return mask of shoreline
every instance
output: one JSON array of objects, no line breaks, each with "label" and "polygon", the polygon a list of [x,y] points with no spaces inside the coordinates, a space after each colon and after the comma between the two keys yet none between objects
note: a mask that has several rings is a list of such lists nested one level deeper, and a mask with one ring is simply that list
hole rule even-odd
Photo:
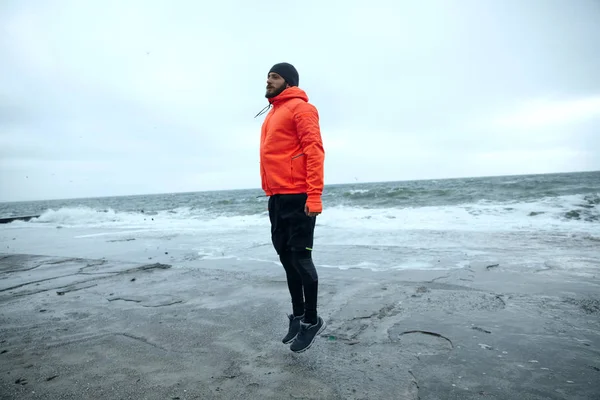
[{"label": "shoreline", "polygon": [[229,260],[203,260],[181,265],[158,262],[143,263],[126,261],[1,253],[0,258],[0,374],[1,399],[176,399],[439,399],[591,399],[600,394],[600,260],[590,257],[589,268],[573,270],[558,262],[543,269],[529,269],[500,259],[493,263],[473,261],[463,268],[444,270],[394,270],[384,271],[320,269],[319,310],[328,326],[307,353],[295,354],[279,341],[285,334],[290,307],[283,269],[270,263]]}]

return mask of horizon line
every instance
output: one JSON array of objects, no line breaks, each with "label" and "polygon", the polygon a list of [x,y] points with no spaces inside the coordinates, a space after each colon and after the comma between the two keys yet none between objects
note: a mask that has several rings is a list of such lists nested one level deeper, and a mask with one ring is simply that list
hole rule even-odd
[{"label": "horizon line", "polygon": [[[467,176],[458,176],[442,178],[406,179],[397,180],[377,181],[362,181],[335,183],[324,184],[324,188],[328,187],[358,184],[365,184],[363,185],[373,184],[426,181],[443,181],[461,179],[481,179],[490,178],[513,177],[534,176],[575,174],[600,172],[600,170],[582,170],[580,171],[558,172],[536,173],[510,174]],[[211,189],[192,191],[140,193],[121,195],[108,195],[88,197],[51,198],[32,200],[17,200],[10,201],[0,200],[0,204],[20,203],[29,202],[58,201],[96,199],[145,196],[157,196],[171,194],[187,194],[202,193],[221,192],[244,191],[249,191],[253,190],[262,191],[261,187],[244,188],[218,189]]]}]

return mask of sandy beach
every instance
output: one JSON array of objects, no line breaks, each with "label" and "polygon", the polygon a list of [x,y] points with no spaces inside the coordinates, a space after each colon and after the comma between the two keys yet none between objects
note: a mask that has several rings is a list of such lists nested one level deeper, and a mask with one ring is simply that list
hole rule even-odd
[{"label": "sandy beach", "polygon": [[547,262],[543,268],[527,269],[517,263],[472,260],[467,267],[444,270],[395,270],[385,271],[320,269],[320,311],[329,325],[307,353],[295,354],[279,341],[287,329],[288,295],[282,269],[272,263],[229,260],[200,260],[188,265],[152,260],[147,263],[97,258],[92,259],[10,253],[0,254],[0,391],[2,399],[434,399],[594,399],[600,398],[600,263],[591,243],[582,250],[587,267],[569,268],[567,264]]}]

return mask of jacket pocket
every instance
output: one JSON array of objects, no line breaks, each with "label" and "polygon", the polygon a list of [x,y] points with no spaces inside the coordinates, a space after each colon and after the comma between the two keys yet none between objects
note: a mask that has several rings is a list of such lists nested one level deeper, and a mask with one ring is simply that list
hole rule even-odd
[{"label": "jacket pocket", "polygon": [[306,158],[304,153],[302,153],[292,157],[290,162],[291,168],[291,181],[292,185],[296,185],[304,183],[306,178]]}]

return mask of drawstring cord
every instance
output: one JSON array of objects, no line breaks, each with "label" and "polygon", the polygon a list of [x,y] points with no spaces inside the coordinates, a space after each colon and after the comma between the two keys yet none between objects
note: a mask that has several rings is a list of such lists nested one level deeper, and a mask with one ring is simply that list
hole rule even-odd
[{"label": "drawstring cord", "polygon": [[261,110],[254,118],[255,118],[263,114],[269,110],[272,105],[269,103],[266,107]]}]

